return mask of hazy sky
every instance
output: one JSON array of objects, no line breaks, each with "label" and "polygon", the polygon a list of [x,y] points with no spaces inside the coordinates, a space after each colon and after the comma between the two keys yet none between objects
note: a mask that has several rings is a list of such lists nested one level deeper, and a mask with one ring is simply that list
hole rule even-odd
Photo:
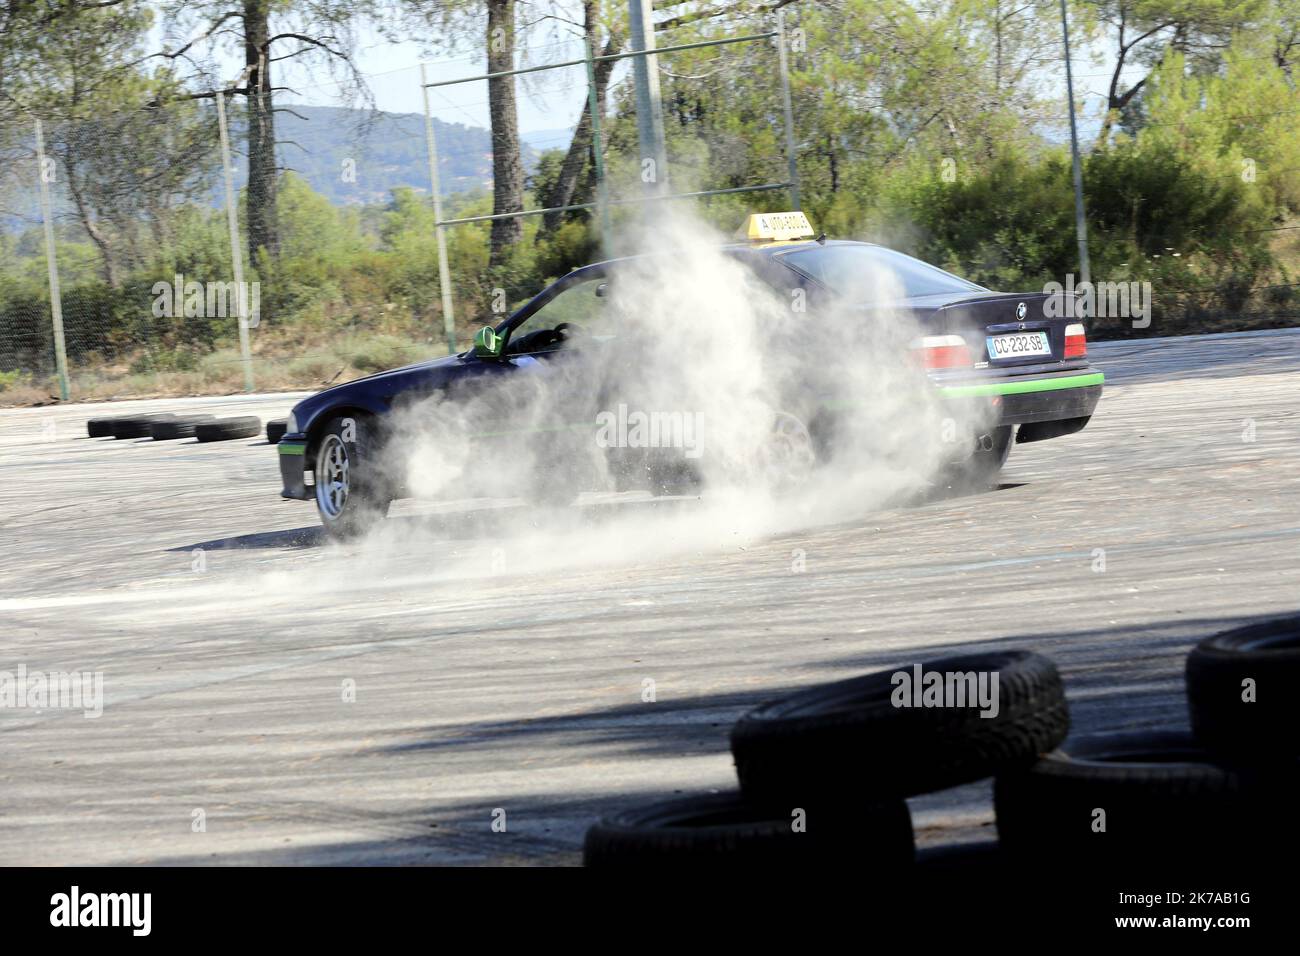
[{"label": "hazy sky", "polygon": [[[395,44],[368,30],[363,33],[355,59],[372,89],[378,109],[394,112],[422,113],[419,63],[426,58],[430,82],[482,74],[487,69],[482,51],[422,57],[420,44],[410,41]],[[571,128],[586,100],[585,67],[579,66],[520,78],[518,99],[520,128],[522,133]],[[300,102],[309,105],[340,105],[338,85],[319,64],[312,73],[296,64],[293,59],[275,64],[274,84],[292,87],[298,95],[277,94],[280,103]],[[430,90],[431,111],[439,120],[488,127],[486,82],[478,82]],[[517,59],[518,65],[579,59],[583,54],[581,40],[575,38],[537,43]],[[232,80],[243,69],[242,50],[227,49],[222,54],[223,74]],[[155,49],[162,44],[162,28],[155,28],[148,43]],[[292,41],[281,41],[280,56],[292,49]],[[622,68],[615,73],[616,80],[627,71]]]},{"label": "hazy sky", "polygon": [[[394,44],[373,37],[356,58],[359,66],[366,75],[379,109],[395,112],[423,112],[418,66],[422,58],[419,46],[413,42]],[[566,128],[572,126],[586,100],[586,70],[580,66],[520,78],[518,102],[521,133]],[[442,120],[486,127],[488,122],[486,81],[430,89],[430,104],[433,114]],[[430,83],[482,74],[486,68],[482,53],[426,61]],[[310,78],[301,75],[285,80],[302,94],[299,101],[314,105],[335,105],[338,89],[320,76]],[[578,59],[582,56],[582,43],[578,39],[537,49],[529,61],[520,60],[518,65]]]},{"label": "hazy sky", "polygon": [[[425,58],[430,82],[480,74],[487,69],[482,51],[422,57],[421,45],[413,41],[393,43],[366,29],[362,35],[355,61],[366,76],[379,110],[417,113],[423,111],[418,66]],[[519,125],[523,134],[571,129],[586,101],[585,68],[578,66],[519,78]],[[486,82],[481,81],[430,90],[431,111],[439,120],[488,127]],[[280,102],[314,105],[339,105],[338,87],[319,66],[314,74],[294,64],[301,61],[291,60],[276,64],[276,84],[292,86],[298,95],[280,94]],[[1090,61],[1088,50],[1075,48],[1076,91],[1083,104],[1083,124],[1095,128],[1106,82],[1105,68]],[[578,59],[584,54],[579,38],[557,39],[553,37],[533,45],[518,58],[518,65]],[[238,58],[227,53],[228,75],[233,78],[242,68],[242,52]],[[562,147],[568,142],[564,135],[555,135],[536,145]],[[615,81],[625,78],[630,70],[624,62],[615,71]],[[1059,30],[1059,24],[1043,22],[1044,29]],[[1064,99],[1063,75],[1055,80]],[[152,43],[160,43],[160,30],[156,30]]]}]

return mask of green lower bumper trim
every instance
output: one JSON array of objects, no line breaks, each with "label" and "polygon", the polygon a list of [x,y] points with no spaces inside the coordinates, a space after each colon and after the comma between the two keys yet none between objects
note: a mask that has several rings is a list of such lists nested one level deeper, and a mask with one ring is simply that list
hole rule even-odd
[{"label": "green lower bumper trim", "polygon": [[1052,378],[1034,379],[1026,381],[1006,380],[988,383],[958,386],[939,387],[939,393],[945,397],[972,397],[1019,394],[1103,385],[1104,373],[1096,372],[1081,375]]},{"label": "green lower bumper trim", "polygon": [[284,443],[282,442],[278,444],[279,455],[304,455],[306,450],[306,443]]}]

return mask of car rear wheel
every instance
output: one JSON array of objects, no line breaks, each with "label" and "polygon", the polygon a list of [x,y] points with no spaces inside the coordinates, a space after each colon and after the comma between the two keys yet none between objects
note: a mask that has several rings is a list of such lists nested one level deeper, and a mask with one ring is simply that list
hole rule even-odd
[{"label": "car rear wheel", "polygon": [[965,492],[984,491],[996,486],[1013,444],[1013,430],[1011,426],[1002,426],[976,438],[975,450],[969,457],[949,467],[942,477],[943,485],[957,491]]},{"label": "car rear wheel", "polygon": [[809,479],[817,463],[817,452],[813,437],[808,427],[800,418],[785,412],[778,412],[775,417],[772,430],[765,447],[763,465],[769,489],[782,493],[794,491],[802,487]]},{"label": "car rear wheel", "polygon": [[391,501],[378,467],[378,462],[367,458],[373,440],[369,423],[360,418],[335,418],[329,423],[317,444],[315,455],[315,499],[322,524],[331,536],[342,539],[351,538],[363,534],[386,517]]}]

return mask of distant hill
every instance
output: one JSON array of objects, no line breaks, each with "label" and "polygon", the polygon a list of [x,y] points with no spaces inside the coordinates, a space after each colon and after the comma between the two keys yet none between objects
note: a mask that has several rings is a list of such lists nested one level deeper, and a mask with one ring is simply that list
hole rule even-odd
[{"label": "distant hill", "polygon": [[[376,112],[346,108],[277,104],[286,108],[276,116],[280,163],[299,174],[316,190],[338,206],[388,202],[392,188],[406,186],[428,195],[429,177],[423,114]],[[490,132],[485,128],[433,120],[439,156],[440,184],[443,195],[492,188]],[[19,233],[39,222],[38,194],[25,170],[34,167],[26,130],[0,145],[0,209],[0,233]],[[532,171],[542,151],[566,147],[572,131],[554,128],[521,135],[525,170]],[[245,135],[242,110],[230,117],[237,189],[246,185]],[[210,204],[218,207],[225,201],[219,174],[219,158],[215,153],[209,157]],[[51,195],[56,214],[62,222],[74,219],[70,199],[56,186]],[[351,181],[344,175],[348,159],[356,175]],[[55,126],[45,132],[50,141],[59,134]]]},{"label": "distant hill", "polygon": [[[385,202],[394,187],[407,186],[428,193],[429,181],[424,118],[422,114],[374,112],[346,108],[292,106],[293,112],[279,112],[276,119],[282,164],[303,176],[314,189],[339,205]],[[489,131],[484,128],[433,120],[439,158],[440,187],[443,195],[491,187],[491,148]],[[525,140],[523,149],[525,169],[532,169],[539,155]],[[344,160],[354,161],[355,183],[344,178]]]}]

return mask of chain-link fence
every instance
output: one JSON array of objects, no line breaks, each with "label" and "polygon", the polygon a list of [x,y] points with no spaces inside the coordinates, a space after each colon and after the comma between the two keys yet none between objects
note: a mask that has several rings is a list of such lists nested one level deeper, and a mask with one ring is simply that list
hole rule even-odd
[{"label": "chain-link fence", "polygon": [[[0,127],[4,174],[0,189],[4,259],[0,272],[0,372],[12,388],[21,384],[32,391],[93,391],[97,378],[142,376],[186,362],[178,357],[210,350],[227,332],[220,321],[207,321],[207,304],[163,293],[186,266],[199,266],[198,279],[227,294],[231,273],[229,247],[220,245],[214,197],[219,196],[221,166],[215,112],[210,101],[194,100],[163,106],[84,117],[12,115]],[[62,381],[59,341],[61,323],[67,382]],[[128,390],[148,390],[145,382],[137,379]],[[233,316],[231,303],[221,309]]]},{"label": "chain-link fence", "polygon": [[[647,175],[640,147],[627,37],[603,36],[591,43],[581,34],[521,57],[517,94],[566,101],[553,129],[522,140],[526,218],[505,264],[489,260],[494,181],[493,144],[487,122],[485,83],[465,87],[471,107],[450,88],[423,91],[419,67],[383,75],[388,86],[432,95],[435,116],[301,105],[289,94],[275,100],[270,140],[250,135],[250,104],[243,94],[223,98],[227,135],[223,140],[217,99],[212,94],[132,110],[71,116],[10,113],[0,124],[0,403],[302,387],[311,388],[461,348],[474,330],[566,270],[609,251],[610,230],[631,222],[655,177],[675,193],[705,194],[731,229],[756,202],[788,207],[789,146],[780,86],[785,75],[773,31],[760,27],[662,33],[658,68],[664,79],[668,167]],[[725,73],[728,87],[746,86],[745,102],[729,127],[699,119],[721,112],[716,79]],[[429,200],[435,187],[443,199],[440,211]],[[532,213],[548,205],[562,207],[545,216]],[[438,232],[438,221],[462,223]]]},{"label": "chain-link fence", "polygon": [[[423,127],[418,115],[358,118],[357,112],[285,108],[275,152],[274,236],[260,236],[248,217],[249,157],[246,104],[227,97],[229,189],[226,182],[217,100],[208,97],[87,118],[10,115],[0,129],[0,401],[24,403],[48,400],[235,391],[249,387],[309,386],[438,353],[437,336],[420,335],[431,311],[383,301],[404,277],[383,276],[384,289],[346,288],[335,267],[345,257],[358,273],[386,216],[412,215],[409,232],[432,232],[421,220],[419,188],[392,169],[424,172]],[[473,187],[482,162],[468,129],[461,129],[448,158],[451,188]],[[410,302],[436,300],[436,287],[426,274],[405,279]],[[296,128],[313,121],[321,128],[305,149],[296,142]],[[385,198],[398,208],[376,213],[370,205]],[[241,339],[241,313],[248,331],[248,363]],[[419,263],[420,249],[407,249],[411,263]]]}]

